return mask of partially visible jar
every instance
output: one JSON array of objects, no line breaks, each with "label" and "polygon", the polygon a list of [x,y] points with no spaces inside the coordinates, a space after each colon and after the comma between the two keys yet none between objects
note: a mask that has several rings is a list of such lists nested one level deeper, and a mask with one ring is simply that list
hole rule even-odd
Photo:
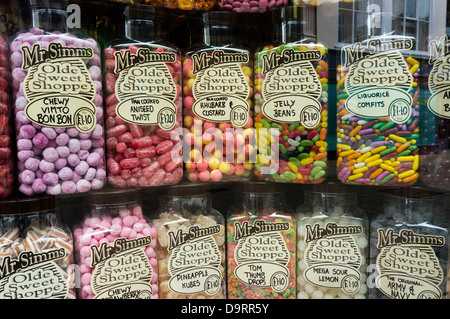
[{"label": "partially visible jar", "polygon": [[7,39],[8,39],[20,29],[21,23],[20,11],[18,5],[15,1],[2,1],[0,4],[0,14],[1,18],[0,23],[0,34]]},{"label": "partially visible jar", "polygon": [[296,299],[296,222],[291,208],[287,206],[283,192],[269,184],[256,182],[252,183],[239,184],[235,189],[236,195],[234,204],[230,209],[227,216],[228,299]]},{"label": "partially visible jar", "polygon": [[209,11],[217,4],[217,0],[160,0],[145,0],[145,3],[150,4],[157,7],[163,7],[169,9],[187,11]]},{"label": "partially visible jar", "polygon": [[379,214],[371,220],[370,252],[371,264],[376,266],[370,276],[373,279],[369,288],[369,299],[444,299],[447,285],[448,241],[448,206],[444,204],[446,198],[445,194],[426,191],[419,188],[402,188],[384,192],[383,207]]},{"label": "partially visible jar", "polygon": [[354,190],[334,184],[326,184],[309,191],[305,191],[304,202],[297,209],[297,299],[366,299],[368,290],[366,283],[369,252],[369,220],[365,213],[358,205],[358,193]]},{"label": "partially visible jar", "polygon": [[61,222],[59,211],[53,197],[45,196],[39,198],[13,199],[0,202],[0,262],[2,269],[0,276],[0,299],[75,299],[76,269],[73,265],[73,245],[72,234],[69,228]]},{"label": "partially visible jar", "polygon": [[228,0],[218,0],[218,8],[221,10],[230,11],[238,13],[263,13],[269,10],[279,7],[287,6],[289,4],[289,0],[258,0],[250,1]]},{"label": "partially visible jar", "polygon": [[141,192],[128,190],[99,191],[86,198],[86,211],[80,223],[74,227],[75,251],[76,261],[80,270],[80,286],[78,290],[78,298],[83,299],[158,299],[158,288],[157,281],[158,277],[156,253],[156,230],[144,215],[141,203],[142,199]]},{"label": "partially visible jar", "polygon": [[420,123],[422,134],[420,153],[421,179],[426,186],[437,190],[450,190],[450,105],[448,95],[448,91],[450,88],[450,80],[448,76],[448,66],[450,62],[450,49],[448,45],[449,41],[448,36],[444,36],[440,38],[430,41],[430,58],[425,65],[428,69],[424,72],[423,76],[424,80],[421,89],[424,93],[422,95],[425,99]]},{"label": "partially visible jar", "polygon": [[19,191],[27,196],[45,193],[51,195],[82,193],[100,189],[104,186],[106,178],[104,155],[103,99],[102,86],[101,52],[98,44],[94,39],[81,37],[68,32],[67,20],[68,16],[67,9],[68,1],[44,0],[30,0],[29,8],[32,14],[32,26],[15,35],[10,45],[11,53],[13,96],[15,111],[15,123],[17,142],[18,172]]},{"label": "partially visible jar", "polygon": [[15,149],[14,144],[15,142],[13,122],[13,113],[11,105],[11,89],[10,85],[11,81],[11,75],[9,61],[9,49],[7,41],[4,37],[0,36],[0,72],[1,76],[0,81],[0,199],[3,199],[9,196],[13,191],[15,184]]},{"label": "partially visible jar", "polygon": [[327,163],[328,91],[328,49],[317,42],[315,8],[309,7],[288,7],[273,10],[269,17],[273,28],[272,40],[255,52],[255,112],[254,125],[258,140],[258,155],[254,174],[261,180],[288,183],[320,183],[326,179]]},{"label": "partially visible jar", "polygon": [[157,215],[153,221],[158,234],[158,242],[157,249],[159,272],[160,299],[226,299],[226,275],[225,271],[226,263],[225,221],[223,215],[212,207],[211,195],[204,188],[191,185],[166,190],[159,195],[159,207]]},{"label": "partially visible jar", "polygon": [[223,182],[248,180],[252,177],[256,152],[254,144],[253,115],[253,61],[252,56],[245,40],[240,35],[239,14],[228,12],[214,11],[203,13],[201,17],[202,23],[192,32],[193,44],[186,52],[183,59],[183,112],[185,129],[183,159],[185,163],[185,177],[192,182]]},{"label": "partially visible jar", "polygon": [[183,177],[183,166],[181,137],[182,115],[181,79],[181,52],[176,46],[166,41],[168,36],[165,27],[167,17],[162,10],[146,5],[130,5],[125,10],[125,37],[109,43],[105,51],[106,126],[106,149],[108,182],[115,187],[148,187],[178,184]]}]

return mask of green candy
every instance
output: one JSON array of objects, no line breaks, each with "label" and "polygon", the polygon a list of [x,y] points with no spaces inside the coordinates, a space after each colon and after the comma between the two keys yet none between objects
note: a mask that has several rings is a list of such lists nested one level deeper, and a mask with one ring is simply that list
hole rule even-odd
[{"label": "green candy", "polygon": [[261,119],[260,123],[263,124],[264,127],[268,129],[272,128],[271,127],[269,122],[265,119]]},{"label": "green candy", "polygon": [[309,147],[314,145],[314,142],[310,140],[302,140],[300,143],[300,145],[305,147]]},{"label": "green candy", "polygon": [[348,98],[348,94],[346,93],[344,93],[337,96],[338,101],[339,100],[343,99],[347,99]]},{"label": "green candy", "polygon": [[255,169],[259,172],[261,172],[261,166],[257,163],[255,163]]},{"label": "green candy", "polygon": [[291,132],[296,129],[299,125],[298,123],[292,123],[289,127],[288,129],[290,133]]},{"label": "green candy", "polygon": [[379,185],[381,185],[389,181],[393,178],[394,178],[395,175],[392,173],[388,175],[382,179],[379,183]]},{"label": "green candy", "polygon": [[303,151],[305,147],[304,146],[300,146],[296,149],[300,152],[304,152]]},{"label": "green candy", "polygon": [[273,122],[271,124],[272,128],[276,128],[280,130],[284,129],[283,128],[280,124]]},{"label": "green candy", "polygon": [[381,127],[386,123],[383,122],[379,122],[377,123],[374,125],[373,126],[374,131],[376,129],[382,128]]},{"label": "green candy", "polygon": [[406,140],[418,139],[419,137],[419,135],[417,134],[412,134],[408,137],[405,137]]},{"label": "green candy", "polygon": [[324,170],[321,170],[321,171],[317,173],[314,177],[315,181],[316,180],[324,176],[326,173]]},{"label": "green candy", "polygon": [[413,151],[417,149],[418,147],[416,145],[412,145],[408,147],[407,150]]},{"label": "green candy", "polygon": [[304,159],[309,157],[309,154],[307,153],[302,153],[298,155],[297,154],[297,159],[300,160]]},{"label": "green candy", "polygon": [[[291,180],[292,180],[296,179],[296,175],[293,172],[287,171],[283,173],[285,177]],[[281,176],[283,176],[282,174]]]},{"label": "green candy", "polygon": [[392,147],[388,148],[380,152],[380,156],[383,156],[391,153],[396,151],[396,147]]},{"label": "green candy", "polygon": [[404,151],[399,153],[398,156],[405,156],[410,154],[411,152],[411,150],[406,150]]},{"label": "green candy", "polygon": [[282,135],[283,140],[286,141],[289,139],[288,135]]},{"label": "green candy", "polygon": [[321,170],[322,172],[322,167],[318,166],[317,166],[313,168],[310,173],[313,177],[314,176],[320,172]]},{"label": "green candy", "polygon": [[389,122],[385,124],[380,128],[380,132],[382,132],[391,128],[396,125],[394,122]]},{"label": "green candy", "polygon": [[319,139],[320,135],[319,137],[319,134],[317,134],[310,140],[314,143],[316,143]]},{"label": "green candy", "polygon": [[[292,180],[283,174],[287,173],[288,172],[284,172],[286,173],[281,174],[279,179],[283,182],[289,182]],[[289,173],[291,173],[290,171]]]},{"label": "green candy", "polygon": [[319,161],[321,160],[313,162],[314,167],[315,166],[319,166],[323,168],[325,168],[327,165],[328,164],[324,161]]},{"label": "green candy", "polygon": [[301,164],[299,160],[295,157],[290,157],[289,160],[289,162],[291,162],[298,167],[302,165]]},{"label": "green candy", "polygon": [[285,146],[282,144],[280,143],[279,142],[278,147],[281,153],[285,154],[287,152]]}]

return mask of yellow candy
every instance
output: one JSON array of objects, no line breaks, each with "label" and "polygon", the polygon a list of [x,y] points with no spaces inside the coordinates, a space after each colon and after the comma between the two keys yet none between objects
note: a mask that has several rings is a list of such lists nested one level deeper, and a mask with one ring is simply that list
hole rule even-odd
[{"label": "yellow candy", "polygon": [[355,150],[350,150],[342,152],[338,155],[341,157],[345,157],[354,153],[355,153]]},{"label": "yellow candy", "polygon": [[402,143],[402,144],[407,142],[408,141],[404,138],[393,134],[391,134],[390,133],[389,138],[398,142]]},{"label": "yellow candy", "polygon": [[387,148],[386,146],[382,146],[375,148],[370,151],[372,154],[376,154],[379,153]]},{"label": "yellow candy", "polygon": [[221,173],[226,174],[230,171],[231,168],[229,164],[225,162],[221,162],[223,163],[220,163],[218,168]]},{"label": "yellow candy", "polygon": [[395,172],[395,169],[392,167],[383,163],[381,165],[380,163],[380,168],[384,169],[385,170],[389,171],[393,173]]},{"label": "yellow candy", "polygon": [[398,176],[398,178],[402,178],[402,179],[412,175],[415,174],[415,170],[409,170],[407,171],[406,171],[402,173],[401,172]]},{"label": "yellow candy", "polygon": [[414,155],[414,159],[412,167],[413,171],[414,169],[416,172],[419,166],[419,155]]},{"label": "yellow candy", "polygon": [[364,172],[369,169],[367,168],[369,167],[365,166],[354,170],[353,171],[352,173],[356,175]]},{"label": "yellow candy", "polygon": [[350,175],[348,178],[348,180],[352,181],[357,179],[363,177],[363,173],[361,173],[354,175]]},{"label": "yellow candy", "polygon": [[380,156],[379,154],[376,154],[372,156],[367,158],[367,159],[364,160],[365,163],[369,163],[377,160],[381,157]]},{"label": "yellow candy", "polygon": [[301,174],[297,172],[296,174],[295,174],[297,179],[301,180],[303,178],[302,174]]},{"label": "yellow candy", "polygon": [[307,165],[311,164],[314,160],[314,158],[311,157],[303,159],[300,161],[302,165]]},{"label": "yellow candy", "polygon": [[398,160],[398,161],[402,162],[409,161],[413,161],[415,160],[415,156],[401,156],[397,158]]},{"label": "yellow candy", "polygon": [[367,167],[371,167],[380,165],[380,164],[384,162],[382,161],[384,160],[381,159],[377,160],[367,163]]},{"label": "yellow candy", "polygon": [[290,162],[288,162],[288,166],[292,171],[292,172],[296,173],[298,172],[298,168],[294,163]]},{"label": "yellow candy", "polygon": [[214,169],[218,169],[220,164],[220,162],[217,158],[214,157],[210,158],[210,159],[208,163],[209,167],[214,170]]},{"label": "yellow candy", "polygon": [[357,164],[358,163],[365,161],[365,159],[369,158],[372,155],[371,152],[368,152],[364,154],[357,158],[356,162],[357,160]]}]

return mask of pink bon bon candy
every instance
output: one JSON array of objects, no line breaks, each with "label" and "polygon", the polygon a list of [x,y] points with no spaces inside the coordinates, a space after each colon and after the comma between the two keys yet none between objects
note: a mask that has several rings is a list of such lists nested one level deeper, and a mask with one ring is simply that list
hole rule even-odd
[{"label": "pink bon bon candy", "polygon": [[76,262],[80,270],[80,286],[78,290],[78,298],[85,299],[159,299],[158,276],[156,253],[157,235],[156,230],[143,214],[141,203],[140,193],[132,190],[97,191],[87,198],[88,205],[82,221],[74,229],[74,245]]},{"label": "pink bon bon candy", "polygon": [[181,61],[179,49],[162,41],[166,35],[152,24],[160,26],[164,23],[164,13],[155,8],[144,5],[131,5],[126,8],[125,17],[128,26],[126,35],[127,39],[115,41],[105,49],[106,117],[106,149],[108,176],[109,183],[115,187],[147,187],[176,184],[183,178],[182,148],[181,140],[182,102],[180,80],[181,82]]},{"label": "pink bon bon candy", "polygon": [[35,17],[32,28],[16,35],[10,44],[14,111],[17,142],[18,172],[19,191],[28,196],[43,193],[51,195],[81,193],[102,188],[105,183],[105,175],[103,113],[102,83],[100,58],[101,54],[98,44],[93,38],[83,39],[67,32],[67,27],[59,21],[65,22],[67,14],[66,10],[68,3],[60,0],[58,3],[38,4],[31,4],[31,10]]}]

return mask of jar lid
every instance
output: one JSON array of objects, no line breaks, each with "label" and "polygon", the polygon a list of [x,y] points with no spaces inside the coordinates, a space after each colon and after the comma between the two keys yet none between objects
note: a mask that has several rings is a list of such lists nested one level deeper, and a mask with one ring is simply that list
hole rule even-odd
[{"label": "jar lid", "polygon": [[327,183],[322,183],[318,184],[310,185],[310,188],[305,189],[306,194],[307,193],[319,193],[331,195],[333,194],[340,195],[351,194],[358,193],[358,188],[354,185],[350,185],[344,184],[340,182],[325,182]]},{"label": "jar lid", "polygon": [[230,25],[235,26],[239,24],[239,19],[238,21],[239,16],[238,14],[234,12],[224,11],[211,11],[203,13],[202,18],[204,24],[207,25]]},{"label": "jar lid", "polygon": [[212,193],[211,186],[206,183],[200,184],[190,183],[188,184],[180,184],[173,186],[162,187],[158,189],[157,194],[160,197],[191,197],[206,196]]},{"label": "jar lid", "polygon": [[69,5],[69,1],[67,0],[29,0],[29,3],[31,7],[38,7],[49,8],[62,9],[66,10],[67,6]]},{"label": "jar lid", "polygon": [[232,190],[238,193],[255,194],[268,194],[285,193],[287,189],[286,190],[287,185],[283,184],[274,183],[260,182],[253,182],[241,182],[234,184]]},{"label": "jar lid", "polygon": [[0,215],[23,215],[32,213],[36,213],[50,210],[54,210],[56,207],[55,200],[55,196],[43,196],[41,197],[19,198],[14,198],[0,201]]},{"label": "jar lid", "polygon": [[93,192],[86,195],[86,201],[88,205],[107,205],[122,204],[139,201],[143,198],[142,197],[140,190],[136,189],[105,189]]},{"label": "jar lid", "polygon": [[279,7],[274,9],[269,12],[269,19],[270,23],[275,23],[287,22],[287,26],[289,26],[290,22],[295,21],[297,26],[296,31],[301,35],[309,37],[316,38],[317,36],[316,11],[316,6],[290,6],[288,7]]},{"label": "jar lid", "polygon": [[132,19],[155,20],[159,20],[164,21],[166,17],[166,11],[156,7],[144,4],[133,4],[126,7],[124,12],[126,19]]},{"label": "jar lid", "polygon": [[439,191],[427,190],[422,188],[416,187],[411,187],[405,188],[401,187],[403,188],[399,188],[385,189],[380,191],[390,197],[404,198],[422,200],[432,199],[436,199],[436,198],[444,195],[444,193]]}]

